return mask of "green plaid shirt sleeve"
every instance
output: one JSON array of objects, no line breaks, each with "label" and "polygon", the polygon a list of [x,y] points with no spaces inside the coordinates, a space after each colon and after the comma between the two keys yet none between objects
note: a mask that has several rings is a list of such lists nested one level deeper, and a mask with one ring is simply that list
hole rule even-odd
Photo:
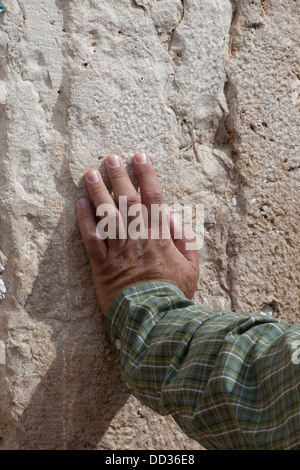
[{"label": "green plaid shirt sleeve", "polygon": [[186,298],[180,289],[167,283],[153,282],[128,289],[118,296],[110,307],[107,318],[107,330],[120,355],[122,373],[131,393],[143,403],[162,415],[170,414],[186,434],[208,449],[300,449],[300,326],[282,322],[267,316],[208,309]]}]

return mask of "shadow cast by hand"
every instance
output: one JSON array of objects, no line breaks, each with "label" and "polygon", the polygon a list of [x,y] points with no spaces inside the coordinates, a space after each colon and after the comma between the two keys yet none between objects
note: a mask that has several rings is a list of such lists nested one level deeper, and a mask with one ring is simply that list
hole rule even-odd
[{"label": "shadow cast by hand", "polygon": [[21,448],[28,449],[96,449],[98,444],[118,410],[125,404],[129,395],[120,373],[119,360],[106,333],[104,316],[100,311],[94,288],[88,259],[77,226],[74,209],[78,193],[66,202],[58,224],[52,234],[51,240],[41,262],[32,290],[26,301],[26,311],[31,319],[50,326],[53,333],[51,341],[55,348],[55,359],[35,390],[17,425],[18,438]]}]

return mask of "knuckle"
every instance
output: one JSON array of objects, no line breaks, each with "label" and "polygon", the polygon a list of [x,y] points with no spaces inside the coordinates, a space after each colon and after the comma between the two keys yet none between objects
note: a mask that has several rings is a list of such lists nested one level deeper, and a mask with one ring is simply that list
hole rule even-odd
[{"label": "knuckle", "polygon": [[135,170],[135,172],[139,174],[141,176],[145,175],[156,176],[156,172],[153,166],[151,165],[136,165]]},{"label": "knuckle", "polygon": [[158,250],[160,250],[164,251],[169,248],[170,244],[170,239],[169,239],[160,238],[156,240],[156,246]]},{"label": "knuckle", "polygon": [[124,169],[120,168],[121,169],[115,169],[111,172],[110,176],[110,180],[112,181],[116,181],[122,178],[126,177],[126,173],[125,173]]},{"label": "knuckle", "polygon": [[110,212],[105,218],[105,223],[109,225],[110,224],[116,224],[118,222],[119,216],[118,218],[118,213],[116,212]]},{"label": "knuckle", "polygon": [[87,249],[87,250],[95,248],[97,245],[98,247],[99,239],[96,233],[92,232],[88,232],[85,236],[84,239],[85,245]]},{"label": "knuckle", "polygon": [[78,221],[81,222],[85,222],[83,221],[88,220],[90,219],[90,215],[84,212],[79,212],[77,215]]},{"label": "knuckle", "polygon": [[128,193],[126,196],[126,201],[127,207],[129,207],[136,204],[139,204],[139,200],[136,193]]},{"label": "knuckle", "polygon": [[106,238],[113,239],[115,239],[117,236],[120,224],[120,215],[118,211],[109,211],[105,217],[101,218],[97,225],[97,229],[100,234]]},{"label": "knuckle", "polygon": [[103,186],[99,186],[93,189],[93,194],[96,195],[102,194],[106,192],[106,188],[103,187]]},{"label": "knuckle", "polygon": [[99,251],[99,239],[96,233],[91,233],[87,234],[84,240],[85,246],[87,253],[90,257],[94,257]]},{"label": "knuckle", "polygon": [[105,258],[105,256],[103,250],[100,246],[100,240],[98,237],[96,233],[90,232],[85,236],[84,241],[86,251],[91,261],[93,260],[97,260],[101,262],[103,262]]},{"label": "knuckle", "polygon": [[162,203],[162,194],[160,189],[158,188],[152,188],[154,189],[149,189],[145,192],[145,196],[148,202],[149,202],[152,204],[157,204]]}]

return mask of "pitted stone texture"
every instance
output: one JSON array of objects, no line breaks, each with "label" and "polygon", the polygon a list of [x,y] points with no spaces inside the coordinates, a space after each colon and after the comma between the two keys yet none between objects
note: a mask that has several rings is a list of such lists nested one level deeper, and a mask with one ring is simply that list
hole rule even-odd
[{"label": "pitted stone texture", "polygon": [[[184,436],[170,418],[162,418],[147,410],[143,411],[143,420],[136,418],[140,405],[129,396],[125,384],[121,382],[117,355],[108,340],[92,285],[90,269],[78,230],[74,210],[76,199],[86,190],[82,181],[82,174],[91,166],[102,167],[104,157],[112,151],[120,153],[127,162],[137,150],[144,149],[151,155],[165,188],[168,202],[203,202],[203,198],[210,197],[214,218],[219,209],[218,196],[212,191],[214,178],[222,175],[228,189],[231,185],[224,162],[227,158],[223,149],[213,150],[212,139],[222,113],[219,103],[224,102],[224,69],[232,10],[230,1],[223,1],[211,12],[208,1],[196,2],[188,1],[134,2],[130,0],[69,2],[48,0],[41,5],[37,0],[17,1],[11,0],[2,19],[1,54],[6,57],[2,64],[0,80],[5,84],[1,109],[1,150],[4,157],[1,164],[1,248],[7,259],[4,275],[8,296],[2,303],[1,337],[5,337],[7,365],[1,372],[5,384],[1,410],[3,424],[2,447],[36,449],[59,448],[200,448]],[[230,301],[214,281],[217,300]],[[201,143],[200,132],[202,125],[205,137],[210,126],[205,116],[212,121],[211,133]],[[209,48],[208,42],[212,44],[211,63],[205,55]],[[209,83],[213,83],[208,101],[207,96]],[[215,261],[213,256],[207,262],[208,267]],[[199,113],[203,102],[206,108]],[[182,64],[177,62],[181,54]]]},{"label": "pitted stone texture", "polygon": [[268,311],[287,305],[280,315],[295,318],[299,293],[293,284],[296,279],[295,260],[297,217],[298,163],[296,151],[299,111],[296,55],[299,51],[299,39],[289,26],[299,18],[299,6],[294,2],[240,1],[230,34],[234,4],[229,0],[160,0],[85,0],[78,2],[47,0],[11,0],[0,18],[0,153],[1,216],[0,235],[0,260],[5,269],[1,274],[7,290],[5,299],[1,301],[0,342],[5,344],[6,365],[1,365],[0,444],[3,449],[199,449],[199,445],[185,437],[170,417],[162,418],[140,404],[130,396],[120,377],[119,361],[114,346],[109,342],[93,288],[89,263],[78,231],[74,208],[78,197],[87,192],[81,178],[89,167],[103,168],[104,157],[111,152],[118,152],[125,160],[131,173],[130,158],[139,149],[150,154],[160,176],[168,203],[205,204],[205,242],[200,254],[200,279],[196,299],[211,307],[250,309]]},{"label": "pitted stone texture", "polygon": [[299,198],[300,190],[299,136],[300,118],[300,94],[299,39],[300,6],[298,2],[280,1],[253,1],[241,0],[238,6],[232,29],[232,57],[227,68],[229,79],[227,94],[229,105],[228,125],[232,133],[233,157],[239,184],[237,195],[237,215],[230,227],[230,240],[228,245],[230,286],[233,305],[238,310],[260,311],[265,308],[275,316],[288,321],[299,323],[300,299],[299,227],[300,223]]}]

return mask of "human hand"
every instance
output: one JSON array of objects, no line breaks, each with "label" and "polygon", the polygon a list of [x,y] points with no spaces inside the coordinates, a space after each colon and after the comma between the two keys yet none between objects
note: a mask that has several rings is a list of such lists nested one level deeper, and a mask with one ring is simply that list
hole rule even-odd
[{"label": "human hand", "polygon": [[[134,169],[140,186],[141,200],[130,180],[121,158],[115,155],[110,155],[106,160],[106,170],[111,183],[115,198],[115,202],[104,184],[99,170],[89,170],[85,176],[86,185],[92,200],[96,208],[105,208],[104,204],[109,204],[112,209],[107,219],[109,223],[114,223],[117,229],[114,237],[109,234],[106,240],[100,238],[94,211],[91,204],[87,198],[80,198],[77,204],[77,212],[78,222],[83,241],[89,257],[96,291],[100,306],[105,316],[114,299],[127,288],[148,282],[157,281],[163,281],[174,285],[181,289],[187,298],[192,298],[195,292],[199,273],[198,260],[198,250],[189,244],[196,241],[195,235],[188,229],[181,227],[183,233],[178,238],[175,219],[164,212],[160,213],[157,230],[158,238],[153,238],[151,230],[154,221],[151,215],[151,208],[155,204],[160,205],[164,203],[163,193],[155,170],[148,156],[142,152],[134,156],[133,161]],[[140,236],[135,240],[129,233],[130,223],[133,219],[130,208],[146,208],[147,219],[144,224],[140,224]],[[169,236],[165,238],[162,228],[166,220],[168,225]],[[127,202],[125,211],[119,207],[125,198]],[[128,215],[129,225],[125,220]]]}]

